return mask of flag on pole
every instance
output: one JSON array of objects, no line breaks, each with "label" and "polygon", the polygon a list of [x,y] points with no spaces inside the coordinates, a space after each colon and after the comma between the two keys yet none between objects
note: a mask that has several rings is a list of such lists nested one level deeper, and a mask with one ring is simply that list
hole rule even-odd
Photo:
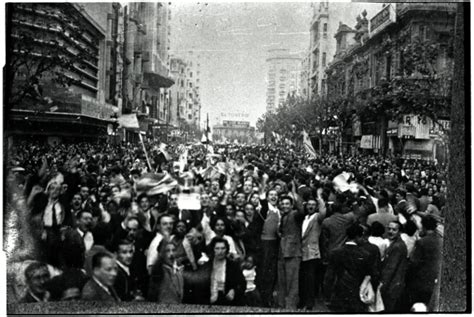
[{"label": "flag on pole", "polygon": [[139,123],[136,115],[135,113],[133,114],[129,114],[123,115],[118,118],[119,127],[127,128],[132,129],[139,129]]},{"label": "flag on pole", "polygon": [[309,136],[305,130],[303,130],[303,143],[306,151],[309,155],[311,159],[316,159],[317,157],[316,152],[313,146],[309,137]]}]

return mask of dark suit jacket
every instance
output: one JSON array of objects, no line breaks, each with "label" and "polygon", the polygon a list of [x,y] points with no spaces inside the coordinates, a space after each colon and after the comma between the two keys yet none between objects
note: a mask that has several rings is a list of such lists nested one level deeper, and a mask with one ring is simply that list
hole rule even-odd
[{"label": "dark suit jacket", "polygon": [[81,292],[88,279],[86,273],[82,270],[78,268],[66,268],[61,275],[55,277],[50,280],[47,285],[49,291],[51,295],[51,300],[61,300],[64,292],[68,289],[72,288],[76,288]]},{"label": "dark suit jacket", "polygon": [[95,301],[115,302],[119,302],[120,300],[118,296],[113,288],[110,288],[110,289],[112,293],[110,294],[108,293],[92,279],[90,279],[85,285],[82,291],[82,300]]},{"label": "dark suit jacket", "polygon": [[322,223],[320,241],[320,249],[323,261],[326,262],[331,251],[343,245],[347,238],[346,233],[346,229],[352,225],[355,221],[355,217],[353,213],[349,212],[344,214],[340,213],[336,213],[332,215],[328,218],[324,219]]},{"label": "dark suit jacket", "polygon": [[438,236],[435,232],[431,232],[416,242],[414,250],[409,261],[409,265],[407,275],[407,284],[412,291],[432,292],[435,285],[435,281],[438,277],[441,265],[442,255],[442,238]]},{"label": "dark suit jacket", "polygon": [[304,212],[299,210],[293,210],[286,214],[287,215],[282,215],[280,226],[280,232],[281,236],[280,243],[280,255],[284,258],[295,257],[299,257],[302,255],[301,250],[301,233],[302,223],[304,219]]},{"label": "dark suit jacket", "polygon": [[346,244],[330,252],[328,269],[325,275],[324,284],[324,289],[326,294],[329,298],[331,305],[341,310],[349,312],[361,312],[365,310],[365,305],[361,302],[359,294],[360,290],[360,286],[366,275],[371,275],[369,254],[361,247],[357,245]]},{"label": "dark suit jacket", "polygon": [[19,302],[22,303],[35,303],[39,302],[29,293],[31,292],[27,292],[25,296],[21,298]]},{"label": "dark suit jacket", "polygon": [[386,251],[385,257],[382,263],[381,273],[381,277],[380,281],[383,285],[381,290],[384,297],[398,299],[405,286],[405,277],[407,266],[407,248],[402,239],[399,236],[388,248]]},{"label": "dark suit jacket", "polygon": [[117,275],[114,284],[114,288],[121,301],[129,301],[133,300],[132,294],[136,289],[135,281],[130,268],[129,267],[130,275],[129,275],[123,270],[121,266],[117,264]]},{"label": "dark suit jacket", "polygon": [[183,272],[180,270],[175,273],[173,272],[173,268],[168,265],[164,265],[160,260],[154,267],[151,275],[149,284],[150,286],[148,293],[148,300],[164,304],[178,304],[182,303],[184,292],[184,285]]},{"label": "dark suit jacket", "polygon": [[255,211],[254,218],[252,222],[245,228],[245,233],[242,238],[246,251],[246,255],[252,255],[254,258],[254,260],[258,258],[258,254],[260,253],[261,249],[261,235],[265,219],[263,215],[257,211]]},{"label": "dark suit jacket", "polygon": [[[244,293],[246,288],[246,282],[243,276],[242,272],[238,263],[231,260],[227,259],[226,264],[225,292],[226,295],[232,288],[234,290],[235,294],[234,300],[226,304],[233,305],[242,305],[244,297]],[[208,304],[210,302],[211,280],[211,276],[213,265],[213,259],[204,264],[203,268],[206,272],[207,280],[207,288],[203,294],[203,298],[206,298]]]}]

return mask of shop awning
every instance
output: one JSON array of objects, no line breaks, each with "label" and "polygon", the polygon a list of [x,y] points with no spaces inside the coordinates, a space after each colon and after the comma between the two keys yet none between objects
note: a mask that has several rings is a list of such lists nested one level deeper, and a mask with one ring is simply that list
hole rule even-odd
[{"label": "shop awning", "polygon": [[168,88],[172,86],[175,82],[172,79],[161,74],[156,72],[145,72],[144,75],[144,83],[146,87],[157,90],[160,88]]}]

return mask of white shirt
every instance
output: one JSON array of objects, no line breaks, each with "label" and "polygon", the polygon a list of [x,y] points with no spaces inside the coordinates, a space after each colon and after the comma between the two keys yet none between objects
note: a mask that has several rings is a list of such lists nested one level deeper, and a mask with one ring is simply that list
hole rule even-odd
[{"label": "white shirt", "polygon": [[48,201],[48,202],[45,208],[43,216],[43,223],[45,227],[52,227],[53,225],[53,206],[54,208],[54,212],[56,219],[56,224],[58,225],[62,223],[63,217],[63,212],[61,206],[58,202],[57,200],[53,201]]},{"label": "white shirt", "polygon": [[246,283],[246,288],[245,292],[250,292],[256,289],[255,281],[256,277],[256,274],[255,267],[254,267],[250,269],[244,269],[242,272],[247,284]]},{"label": "white shirt", "polygon": [[404,242],[407,248],[407,258],[411,258],[410,257],[413,252],[417,238],[416,240],[416,234],[412,236],[408,236],[406,233],[402,233],[400,236],[401,238]]},{"label": "white shirt", "polygon": [[369,243],[370,243],[377,246],[379,248],[380,256],[383,261],[386,251],[390,244],[388,239],[385,239],[381,237],[377,237],[371,236],[368,239]]},{"label": "white shirt", "polygon": [[147,268],[151,268],[157,262],[159,255],[158,248],[164,237],[161,233],[157,232],[156,236],[155,237],[150,244],[150,245],[147,252]]},{"label": "white shirt", "polygon": [[85,233],[83,232],[78,228],[77,229],[78,233],[80,234],[83,240],[85,246],[86,252],[90,250],[94,244],[94,239],[92,233],[88,231],[88,232]]},{"label": "white shirt", "polygon": [[306,216],[303,222],[302,227],[302,237],[303,237],[308,227],[310,222],[317,216],[317,214],[316,212],[311,215],[306,215]]}]

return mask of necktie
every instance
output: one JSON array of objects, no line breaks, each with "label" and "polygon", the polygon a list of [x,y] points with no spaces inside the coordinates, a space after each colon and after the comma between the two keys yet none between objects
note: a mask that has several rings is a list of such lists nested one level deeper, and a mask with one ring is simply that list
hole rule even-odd
[{"label": "necktie", "polygon": [[57,227],[57,222],[56,211],[55,206],[56,208],[56,203],[53,203],[52,208],[52,227],[55,228]]}]

